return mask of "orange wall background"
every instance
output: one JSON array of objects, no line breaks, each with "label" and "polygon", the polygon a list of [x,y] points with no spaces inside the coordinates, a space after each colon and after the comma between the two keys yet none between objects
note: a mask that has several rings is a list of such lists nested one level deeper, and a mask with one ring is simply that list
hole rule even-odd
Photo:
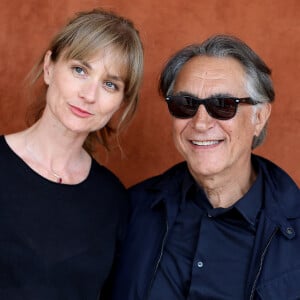
[{"label": "orange wall background", "polygon": [[128,129],[122,136],[123,155],[117,149],[108,154],[101,150],[97,155],[97,159],[118,175],[125,185],[129,186],[143,179],[160,173],[182,159],[174,148],[171,134],[170,119],[165,102],[158,96],[157,83],[160,71],[168,57],[180,48],[189,44],[201,41],[214,33],[224,33],[237,35],[252,47],[266,62],[272,69],[276,94],[266,142],[254,152],[275,162],[284,169],[300,184],[300,82],[300,0],[196,0],[192,1],[180,0],[108,0],[104,1],[86,0],[0,0],[0,53],[1,57],[0,70],[0,133],[3,134],[23,129],[25,125],[24,118],[28,101],[24,95],[23,79],[42,52],[55,32],[77,11],[101,7],[113,10],[132,19],[140,31],[145,49],[145,74],[140,99],[141,99],[137,114]]}]

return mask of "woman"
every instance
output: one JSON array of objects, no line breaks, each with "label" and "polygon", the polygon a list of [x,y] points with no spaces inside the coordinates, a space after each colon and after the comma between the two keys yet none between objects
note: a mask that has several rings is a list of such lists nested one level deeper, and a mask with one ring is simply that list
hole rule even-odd
[{"label": "woman", "polygon": [[143,66],[143,50],[138,33],[131,22],[113,13],[100,10],[78,13],[54,38],[32,76],[33,83],[42,77],[46,87],[42,110],[34,124],[24,131],[0,137],[1,188],[0,195],[0,299],[52,299],[97,299],[110,271],[116,251],[117,244],[122,235],[127,210],[125,189],[116,177],[92,158],[91,150],[96,140],[108,147],[108,136],[112,131],[109,123],[115,112],[122,108],[117,131],[129,120],[135,111]]}]

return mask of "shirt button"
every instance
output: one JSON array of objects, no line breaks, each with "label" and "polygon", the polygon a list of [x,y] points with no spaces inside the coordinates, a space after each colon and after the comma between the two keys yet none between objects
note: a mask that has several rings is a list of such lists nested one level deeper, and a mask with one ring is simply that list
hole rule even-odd
[{"label": "shirt button", "polygon": [[292,235],[294,232],[293,228],[289,227],[286,229],[287,234]]},{"label": "shirt button", "polygon": [[208,218],[212,218],[212,214],[211,216],[209,213],[207,214]]},{"label": "shirt button", "polygon": [[202,261],[198,261],[197,264],[198,267],[201,268],[203,267],[203,262]]}]

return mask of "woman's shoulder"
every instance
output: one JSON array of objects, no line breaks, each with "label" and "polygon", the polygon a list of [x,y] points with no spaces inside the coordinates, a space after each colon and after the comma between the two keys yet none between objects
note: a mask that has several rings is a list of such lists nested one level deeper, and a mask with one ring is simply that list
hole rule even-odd
[{"label": "woman's shoulder", "polygon": [[22,157],[22,153],[23,153],[25,148],[24,144],[24,140],[23,136],[25,131],[22,131],[18,132],[5,135],[1,135],[0,138],[0,144],[1,150],[7,150],[6,153],[8,153],[16,155],[20,157]]},{"label": "woman's shoulder", "polygon": [[14,152],[10,146],[7,141],[7,139],[5,135],[0,135],[0,158],[5,159],[7,159]]},{"label": "woman's shoulder", "polygon": [[5,136],[4,135],[0,135],[0,146],[1,148],[6,146],[7,144],[5,140]]},{"label": "woman's shoulder", "polygon": [[118,190],[122,191],[126,190],[123,184],[116,174],[105,166],[103,165],[93,158],[92,157],[92,162],[91,169],[90,178],[97,180],[98,184],[101,180],[101,185],[105,187],[113,187]]}]

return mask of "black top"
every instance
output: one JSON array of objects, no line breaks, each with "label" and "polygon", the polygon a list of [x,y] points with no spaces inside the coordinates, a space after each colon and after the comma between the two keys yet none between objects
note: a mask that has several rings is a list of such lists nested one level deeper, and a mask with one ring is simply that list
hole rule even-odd
[{"label": "black top", "polygon": [[3,136],[0,136],[0,180],[1,184],[0,195],[0,299],[11,300],[17,300],[22,299],[35,300],[97,299],[103,284],[109,273],[115,253],[117,241],[121,238],[123,227],[127,213],[127,195],[123,186],[111,172],[93,160],[90,172],[86,180],[79,184],[73,185],[54,183],[42,177],[31,169],[8,146]]},{"label": "black top", "polygon": [[245,288],[247,279],[247,273],[252,253],[257,222],[262,203],[263,187],[261,174],[259,174],[256,181],[246,195],[229,208],[213,208],[202,190],[196,183],[187,170],[182,185],[182,198],[177,217],[167,239],[164,251],[150,295],[150,300],[167,299],[177,300],[220,299],[244,299]]}]

